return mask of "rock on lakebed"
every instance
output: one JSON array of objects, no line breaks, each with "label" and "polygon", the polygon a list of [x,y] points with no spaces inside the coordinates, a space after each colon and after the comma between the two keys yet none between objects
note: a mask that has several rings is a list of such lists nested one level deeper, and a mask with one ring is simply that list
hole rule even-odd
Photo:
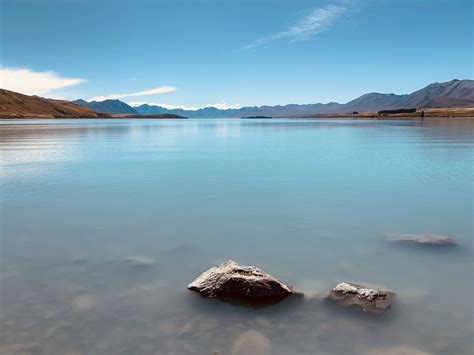
[{"label": "rock on lakebed", "polygon": [[301,292],[292,287],[285,284],[255,266],[241,266],[230,260],[217,266],[211,268],[196,278],[193,282],[188,285],[188,289],[198,292],[202,295],[209,298],[216,298],[227,301],[235,301],[246,302],[252,304],[257,304],[276,303],[293,294],[301,294]]}]

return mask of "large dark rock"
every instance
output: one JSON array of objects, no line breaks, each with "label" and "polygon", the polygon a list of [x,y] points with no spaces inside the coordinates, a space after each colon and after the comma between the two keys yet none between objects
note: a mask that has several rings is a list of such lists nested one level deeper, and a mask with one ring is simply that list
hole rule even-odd
[{"label": "large dark rock", "polygon": [[232,261],[227,261],[215,267],[213,267],[196,278],[193,282],[188,285],[188,289],[198,292],[202,295],[209,298],[216,298],[228,301],[238,301],[257,304],[274,303],[279,301],[295,293],[301,293],[292,287],[285,284],[255,266],[240,266]]},{"label": "large dark rock", "polygon": [[372,313],[384,313],[391,308],[391,298],[394,294],[392,292],[370,288],[364,286],[351,283],[340,283],[330,291],[326,298],[331,301],[332,301],[341,306],[353,306]]},{"label": "large dark rock", "polygon": [[395,235],[389,235],[386,240],[390,242],[398,243],[403,244],[426,246],[453,246],[457,245],[456,241],[449,237],[441,235],[433,234],[397,234]]}]

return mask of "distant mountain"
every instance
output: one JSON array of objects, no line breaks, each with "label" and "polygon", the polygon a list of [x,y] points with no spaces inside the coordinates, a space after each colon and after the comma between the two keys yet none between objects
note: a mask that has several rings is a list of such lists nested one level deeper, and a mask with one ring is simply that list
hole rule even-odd
[{"label": "distant mountain", "polygon": [[433,83],[422,89],[414,92],[404,98],[399,104],[405,107],[412,107],[425,108],[440,107],[439,105],[443,105],[441,107],[468,106],[473,105],[474,99],[474,80],[453,80],[445,83]]},{"label": "distant mountain", "polygon": [[73,101],[73,102],[85,107],[87,107],[99,112],[114,114],[139,114],[136,110],[127,104],[119,100],[114,100],[94,101],[88,102],[82,99]]},{"label": "distant mountain", "polygon": [[205,118],[228,117],[233,117],[232,114],[237,110],[220,110],[216,108],[212,107],[208,107],[195,110],[171,109],[167,109],[163,107],[159,106],[145,104],[134,108],[138,113],[143,115],[166,114],[173,114],[186,117],[193,118]]},{"label": "distant mountain", "polygon": [[[337,113],[344,113],[354,111],[377,111],[386,109],[415,108],[421,109],[426,108],[439,108],[462,107],[474,107],[474,80],[454,80],[444,83],[434,83],[429,85],[424,88],[407,95],[371,93],[364,95],[343,105]],[[326,111],[330,113],[335,111]],[[323,112],[314,112],[318,114]]]},{"label": "distant mountain", "polygon": [[305,117],[315,115],[325,115],[350,114],[354,111],[367,113],[375,111],[401,109],[405,108],[430,109],[474,108],[474,80],[453,80],[448,82],[431,84],[410,94],[399,95],[393,94],[369,93],[361,96],[344,104],[333,102],[325,104],[320,103],[312,104],[295,104],[272,106],[249,107],[223,110],[213,107],[207,107],[196,110],[168,109],[159,106],[143,105],[134,108],[119,100],[107,100],[100,102],[80,100],[73,102],[62,100],[55,100],[21,94],[6,90],[0,88],[0,118],[42,117],[49,118],[63,118],[132,117],[169,118],[187,117],[194,118],[243,117],[265,116],[270,117]]},{"label": "distant mountain", "polygon": [[319,104],[309,104],[305,105],[291,104],[283,106],[275,106],[245,107],[238,109],[227,109],[223,110],[212,107],[207,107],[196,110],[192,110],[174,109],[170,110],[163,107],[144,104],[135,108],[135,110],[141,114],[149,114],[168,113],[175,114],[191,118],[208,118],[231,117],[267,116],[278,117],[288,116],[305,115],[326,110],[330,110],[337,111],[342,105],[337,103]]},{"label": "distant mountain", "polygon": [[399,102],[404,99],[407,95],[386,94],[376,93],[369,93],[361,96],[343,105],[339,109],[346,111],[366,111],[377,110],[390,109],[398,106]]},{"label": "distant mountain", "polygon": [[474,107],[474,80],[453,80],[445,83],[434,83],[410,94],[396,95],[398,94],[368,93],[344,104],[333,102],[325,104],[320,103],[312,104],[293,104],[273,106],[245,107],[238,109],[227,109],[223,110],[212,107],[207,107],[195,110],[169,109],[159,106],[145,104],[137,107],[132,107],[119,100],[107,100],[100,102],[87,102],[81,99],[75,102],[98,111],[114,114],[132,114],[149,115],[172,114],[192,118],[244,117],[260,116],[281,117],[299,117],[317,114],[330,114],[374,111],[404,108],[441,108],[464,107]]},{"label": "distant mountain", "polygon": [[43,98],[36,96],[30,96],[3,89],[0,89],[0,118],[75,118],[90,118],[111,117],[107,114],[98,112],[69,101],[61,100],[55,100]]}]

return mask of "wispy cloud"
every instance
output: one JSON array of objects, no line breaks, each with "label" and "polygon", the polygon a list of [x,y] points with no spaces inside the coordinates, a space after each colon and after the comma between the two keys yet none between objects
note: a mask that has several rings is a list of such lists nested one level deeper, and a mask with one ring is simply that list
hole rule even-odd
[{"label": "wispy cloud", "polygon": [[159,106],[171,110],[175,109],[192,110],[196,110],[204,108],[213,107],[223,110],[228,109],[238,109],[242,106],[238,104],[228,104],[224,101],[217,103],[213,104],[209,104],[202,106],[196,106],[176,105],[156,102],[140,101],[135,101],[131,102],[128,102],[129,106],[136,107],[146,104],[153,106]]},{"label": "wispy cloud", "polygon": [[35,71],[28,68],[0,67],[0,87],[5,89],[14,91],[29,95],[47,95],[52,93],[56,90],[80,84],[80,83],[84,82],[84,79],[78,78],[71,78],[63,77],[53,71]]},{"label": "wispy cloud", "polygon": [[112,94],[102,96],[98,96],[92,97],[87,101],[101,101],[109,99],[119,99],[123,98],[132,97],[152,95],[167,93],[176,91],[176,88],[171,86],[163,86],[151,89],[132,93]]},{"label": "wispy cloud", "polygon": [[290,42],[306,41],[318,34],[328,29],[336,20],[339,17],[347,11],[347,7],[343,5],[336,5],[332,4],[322,7],[314,8],[296,23],[285,30],[256,40],[244,47],[248,49],[264,45],[270,42],[278,40],[286,40]]}]

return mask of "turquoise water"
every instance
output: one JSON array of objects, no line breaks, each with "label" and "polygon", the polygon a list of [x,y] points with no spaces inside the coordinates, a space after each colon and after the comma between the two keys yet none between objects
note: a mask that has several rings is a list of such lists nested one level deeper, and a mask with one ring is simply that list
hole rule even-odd
[{"label": "turquoise water", "polygon": [[[458,121],[271,120],[218,119],[214,120],[9,120],[0,121],[1,199],[0,341],[2,353],[65,354],[321,354],[421,354],[472,354],[473,345],[473,201],[474,123]],[[301,301],[287,300],[271,308],[255,309],[203,299],[185,289],[188,283],[208,267],[230,258],[241,264],[256,265],[307,294]],[[385,287],[397,293],[391,314],[386,317],[375,317],[331,308],[321,299],[331,287],[341,280]],[[394,246],[383,240],[390,233],[439,233],[456,239],[460,246],[444,250]],[[135,266],[124,259],[135,256],[146,257],[154,264]]]}]

